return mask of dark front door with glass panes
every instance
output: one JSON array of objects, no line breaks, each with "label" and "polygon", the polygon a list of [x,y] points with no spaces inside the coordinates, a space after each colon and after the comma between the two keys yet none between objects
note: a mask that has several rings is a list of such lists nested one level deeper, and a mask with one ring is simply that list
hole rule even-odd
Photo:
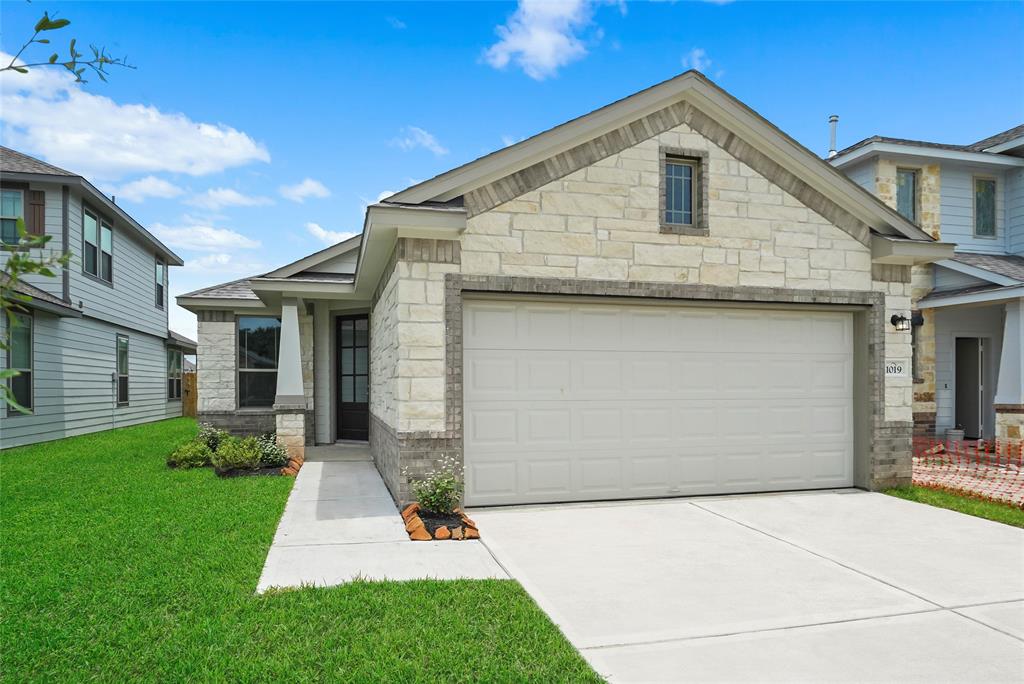
[{"label": "dark front door with glass panes", "polygon": [[338,401],[337,430],[338,440],[368,440],[369,346],[368,319],[366,315],[338,317],[337,322],[336,340],[337,344],[337,391]]}]

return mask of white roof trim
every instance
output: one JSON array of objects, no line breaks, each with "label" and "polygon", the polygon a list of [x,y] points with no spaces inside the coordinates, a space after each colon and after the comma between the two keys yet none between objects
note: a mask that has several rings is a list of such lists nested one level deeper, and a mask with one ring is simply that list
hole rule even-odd
[{"label": "white roof trim", "polygon": [[921,300],[917,306],[922,309],[931,309],[972,304],[982,304],[1020,298],[1024,298],[1024,284],[1012,287],[1007,287],[966,294],[937,297],[933,300]]},{"label": "white roof trim", "polygon": [[881,142],[872,142],[848,153],[838,155],[829,160],[830,164],[837,168],[842,168],[862,159],[878,154],[890,156],[923,157],[942,160],[959,161],[972,164],[1007,167],[1019,167],[1024,166],[1024,158],[1020,158],[1001,155],[995,155],[988,152],[971,152],[924,146]]},{"label": "white roof trim", "polygon": [[1006,286],[1017,285],[1022,281],[978,267],[953,260],[943,260],[934,263],[935,265],[960,273],[996,284]]},{"label": "white roof trim", "polygon": [[319,251],[267,273],[262,277],[286,278],[306,270],[310,270],[314,266],[359,248],[362,240],[362,233]]},{"label": "white roof trim", "polygon": [[1018,136],[1018,137],[1004,142],[1000,144],[984,149],[986,153],[998,154],[1024,146],[1024,136]]},{"label": "white roof trim", "polygon": [[872,262],[880,264],[903,265],[910,265],[930,263],[945,259],[949,259],[953,256],[955,247],[954,243],[947,243],[935,241],[924,241],[910,240],[877,235],[872,235],[871,242]]},{"label": "white roof trim", "polygon": [[404,190],[388,198],[392,202],[419,203],[429,201],[447,201],[569,149],[679,101],[688,101],[752,145],[878,232],[887,234],[896,233],[912,239],[931,240],[929,236],[738,100],[692,69],[678,76],[575,119]]},{"label": "white roof trim", "polygon": [[179,296],[175,299],[178,305],[189,310],[202,309],[262,308],[265,306],[262,301],[250,299],[217,298],[205,297],[195,297]]}]

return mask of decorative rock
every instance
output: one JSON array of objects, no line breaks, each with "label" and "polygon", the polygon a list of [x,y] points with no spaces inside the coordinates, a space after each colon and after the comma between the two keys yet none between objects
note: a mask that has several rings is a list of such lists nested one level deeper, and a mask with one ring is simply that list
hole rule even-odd
[{"label": "decorative rock", "polygon": [[446,526],[442,526],[437,528],[434,532],[434,538],[441,540],[449,539],[451,536],[451,532]]},{"label": "decorative rock", "polygon": [[462,526],[454,528],[451,532],[451,538],[454,540],[459,540],[463,539],[464,535]]},{"label": "decorative rock", "polygon": [[465,531],[465,539],[480,539],[480,534],[476,529],[471,527],[467,527]]},{"label": "decorative rock", "polygon": [[462,517],[462,521],[466,527],[474,530],[478,529],[476,523],[471,519],[463,515]]},{"label": "decorative rock", "polygon": [[[406,520],[405,530],[411,534],[416,530],[424,528],[424,524],[418,515],[413,515],[407,522]],[[429,539],[429,532],[428,537]]]},{"label": "decorative rock", "polygon": [[403,521],[408,522],[412,516],[417,514],[420,509],[420,505],[417,503],[412,503],[407,506],[402,510],[401,514]]},{"label": "decorative rock", "polygon": [[[423,525],[421,520],[420,525],[412,531],[410,533],[410,538],[415,541],[427,541],[432,539],[430,534]],[[419,521],[418,516],[415,520]]]},{"label": "decorative rock", "polygon": [[293,476],[297,475],[298,470],[299,469],[289,466],[281,469],[281,474],[287,476]]}]

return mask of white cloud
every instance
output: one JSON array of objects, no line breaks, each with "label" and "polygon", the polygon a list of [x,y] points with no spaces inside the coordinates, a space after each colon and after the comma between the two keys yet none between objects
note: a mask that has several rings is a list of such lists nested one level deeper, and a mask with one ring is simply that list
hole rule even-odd
[{"label": "white cloud", "polygon": [[346,232],[332,231],[325,229],[316,223],[310,222],[305,224],[308,232],[324,244],[331,245],[341,242],[355,236],[358,233],[350,232]]},{"label": "white cloud", "polygon": [[266,271],[268,267],[259,261],[240,259],[229,253],[212,253],[198,258],[186,260],[184,271],[198,273],[215,273],[220,276],[235,275],[255,275]]},{"label": "white cloud", "polygon": [[402,30],[407,28],[407,24],[401,20],[392,16],[390,16],[385,19],[389,24],[393,28],[397,30]]},{"label": "white cloud", "polygon": [[186,203],[193,206],[215,211],[225,207],[238,206],[261,206],[271,204],[271,199],[264,197],[246,195],[230,188],[212,188],[201,194],[189,199]]},{"label": "white cloud", "polygon": [[171,247],[175,248],[214,252],[236,249],[255,249],[261,246],[260,242],[247,237],[233,230],[203,225],[169,226],[159,223],[151,225],[156,236]]},{"label": "white cloud", "polygon": [[402,129],[400,137],[393,139],[392,144],[404,150],[410,150],[418,148],[422,148],[427,150],[438,156],[442,156],[448,154],[449,150],[439,143],[434,135],[423,129],[413,126],[407,126]]},{"label": "white cloud", "polygon": [[327,187],[322,184],[321,182],[311,178],[307,178],[299,183],[292,185],[282,185],[279,189],[280,194],[287,199],[301,203],[307,198],[326,198],[331,194]]},{"label": "white cloud", "polygon": [[113,192],[117,197],[135,202],[142,202],[147,198],[172,198],[180,196],[184,191],[179,187],[163,179],[153,176],[146,177],[127,183],[116,188]]},{"label": "white cloud", "polygon": [[[4,144],[44,157],[48,161],[94,179],[117,180],[129,174],[171,172],[198,176],[257,162],[270,162],[270,155],[265,146],[239,130],[224,124],[193,121],[182,113],[166,113],[153,106],[138,104],[120,104],[109,98],[87,92],[66,72],[37,67],[22,75],[12,71],[0,73],[0,106]],[[0,52],[0,61],[10,62],[10,55]]]},{"label": "white cloud", "polygon": [[712,65],[712,61],[707,55],[706,51],[702,48],[694,47],[681,59],[682,66],[687,69],[695,69],[702,72],[706,72]]},{"label": "white cloud", "polygon": [[532,79],[541,80],[554,76],[560,68],[585,56],[587,52],[581,33],[592,24],[593,4],[587,0],[519,0],[518,8],[505,24],[495,29],[500,40],[485,51],[484,60],[494,68],[502,69],[514,62]]}]

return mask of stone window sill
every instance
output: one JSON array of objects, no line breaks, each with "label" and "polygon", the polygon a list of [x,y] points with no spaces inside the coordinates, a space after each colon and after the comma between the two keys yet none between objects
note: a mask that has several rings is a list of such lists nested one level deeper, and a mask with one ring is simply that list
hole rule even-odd
[{"label": "stone window sill", "polygon": [[701,236],[705,237],[709,236],[709,230],[705,227],[688,225],[664,224],[660,224],[660,233],[665,234],[672,234],[692,236]]}]

